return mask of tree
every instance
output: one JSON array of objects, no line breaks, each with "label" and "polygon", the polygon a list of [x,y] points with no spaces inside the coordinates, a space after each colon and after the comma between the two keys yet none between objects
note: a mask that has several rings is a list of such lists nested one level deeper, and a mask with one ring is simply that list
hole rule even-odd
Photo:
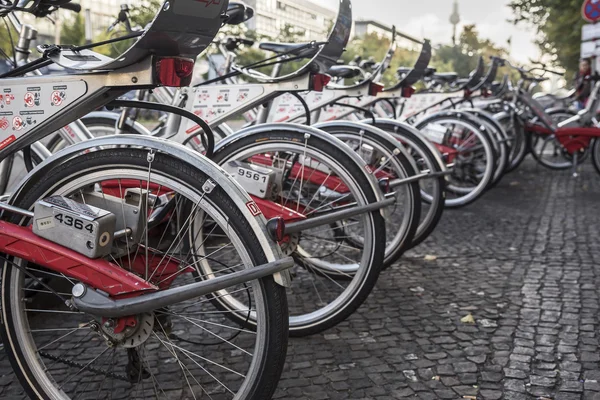
[{"label": "tree", "polygon": [[479,34],[475,25],[465,25],[456,45],[442,45],[436,48],[434,55],[432,65],[442,72],[448,71],[449,67],[460,76],[464,77],[468,76],[470,72],[476,68],[479,57],[483,57],[487,64],[490,56],[494,56],[507,57],[507,50],[496,45],[488,39],[479,38]]},{"label": "tree", "polygon": [[509,5],[512,9],[515,17],[514,24],[525,23],[536,28],[538,37],[536,42],[543,52],[552,56],[552,61],[566,69],[570,74],[577,71],[580,55],[581,31],[584,22],[581,16],[582,0],[511,0]]},{"label": "tree", "polygon": [[[358,38],[352,39],[348,45],[345,52],[342,56],[342,60],[347,64],[351,62],[358,56],[362,59],[367,59],[371,58],[378,63],[383,60],[390,46],[390,39],[379,35],[375,33],[370,33]],[[394,54],[390,67],[383,75],[382,82],[387,86],[397,82],[395,75],[397,69],[401,66],[412,67],[416,58],[416,53],[403,48],[397,48]]]},{"label": "tree", "polygon": [[137,26],[143,29],[148,23],[152,21],[154,17],[158,12],[163,2],[159,0],[147,0],[137,6],[132,7],[130,14],[130,20],[133,27]]},{"label": "tree", "polygon": [[[2,24],[0,27],[0,61],[7,59],[14,60],[14,54],[13,47],[16,43],[18,39],[18,33],[13,29],[12,25],[8,24]],[[2,70],[3,65],[0,68]]]},{"label": "tree", "polygon": [[69,19],[64,21],[61,28],[61,44],[77,45],[81,45],[85,44],[85,22],[83,16],[80,14],[78,14],[71,19]]}]

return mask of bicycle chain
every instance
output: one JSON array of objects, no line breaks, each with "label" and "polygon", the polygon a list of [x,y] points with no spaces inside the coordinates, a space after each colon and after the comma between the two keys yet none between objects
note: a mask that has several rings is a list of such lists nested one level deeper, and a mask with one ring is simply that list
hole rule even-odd
[{"label": "bicycle chain", "polygon": [[108,377],[109,377],[125,381],[126,382],[130,382],[127,376],[113,373],[113,372],[101,370],[92,366],[87,366],[78,362],[49,354],[45,352],[39,352],[40,355],[53,361],[59,362],[65,364],[69,366],[78,368],[81,370],[85,369],[89,371],[99,373]]}]

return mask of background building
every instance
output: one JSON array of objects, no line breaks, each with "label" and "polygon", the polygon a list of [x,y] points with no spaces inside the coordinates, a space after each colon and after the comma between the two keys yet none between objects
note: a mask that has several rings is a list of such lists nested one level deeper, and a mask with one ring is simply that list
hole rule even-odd
[{"label": "background building", "polygon": [[[131,8],[149,2],[146,0],[79,0],[78,2],[83,8],[81,13],[84,18],[89,14],[92,30],[92,36],[95,37],[105,32],[107,27],[111,25],[119,13],[121,4],[128,4]],[[60,31],[63,23],[68,23],[75,20],[76,14],[70,11],[64,10],[60,10],[52,14],[52,20],[48,19],[37,19],[33,16],[29,14],[21,14],[20,17],[23,23],[27,23],[35,26],[38,31],[38,43],[50,42],[53,43],[60,43]],[[90,10],[88,13],[84,10]]]},{"label": "background building", "polygon": [[307,40],[321,40],[325,38],[337,14],[337,10],[332,10],[322,6],[315,2],[307,0],[246,0],[246,3],[255,9],[255,16],[252,20],[248,21],[248,28],[257,32],[258,34],[273,37],[278,36],[286,24],[290,25],[294,27],[294,32]]}]

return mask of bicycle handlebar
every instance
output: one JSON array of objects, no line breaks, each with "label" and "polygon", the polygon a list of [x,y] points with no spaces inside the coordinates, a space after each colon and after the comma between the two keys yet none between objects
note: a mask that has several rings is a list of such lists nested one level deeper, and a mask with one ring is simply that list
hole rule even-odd
[{"label": "bicycle handlebar", "polygon": [[77,3],[67,3],[58,7],[60,7],[60,8],[71,11],[76,13],[80,13],[82,9],[81,5]]},{"label": "bicycle handlebar", "polygon": [[542,82],[548,80],[549,78],[541,76],[532,76],[534,73],[534,71],[541,71],[544,73],[550,73],[559,76],[564,76],[564,73],[552,70],[546,68],[544,64],[540,67],[535,67],[535,66],[528,70],[524,68],[513,65],[509,60],[500,57],[494,56],[490,56],[490,59],[499,61],[501,66],[506,66],[519,72],[523,80],[531,81],[536,82]]}]

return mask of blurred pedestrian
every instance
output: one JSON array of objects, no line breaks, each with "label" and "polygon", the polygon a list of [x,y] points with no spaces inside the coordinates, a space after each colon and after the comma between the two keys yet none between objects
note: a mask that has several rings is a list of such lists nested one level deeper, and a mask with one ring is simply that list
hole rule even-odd
[{"label": "blurred pedestrian", "polygon": [[591,59],[585,58],[581,60],[579,66],[579,70],[575,76],[576,102],[578,109],[584,109],[591,94],[592,87],[593,85],[592,80],[597,73],[593,72],[592,66]]}]

